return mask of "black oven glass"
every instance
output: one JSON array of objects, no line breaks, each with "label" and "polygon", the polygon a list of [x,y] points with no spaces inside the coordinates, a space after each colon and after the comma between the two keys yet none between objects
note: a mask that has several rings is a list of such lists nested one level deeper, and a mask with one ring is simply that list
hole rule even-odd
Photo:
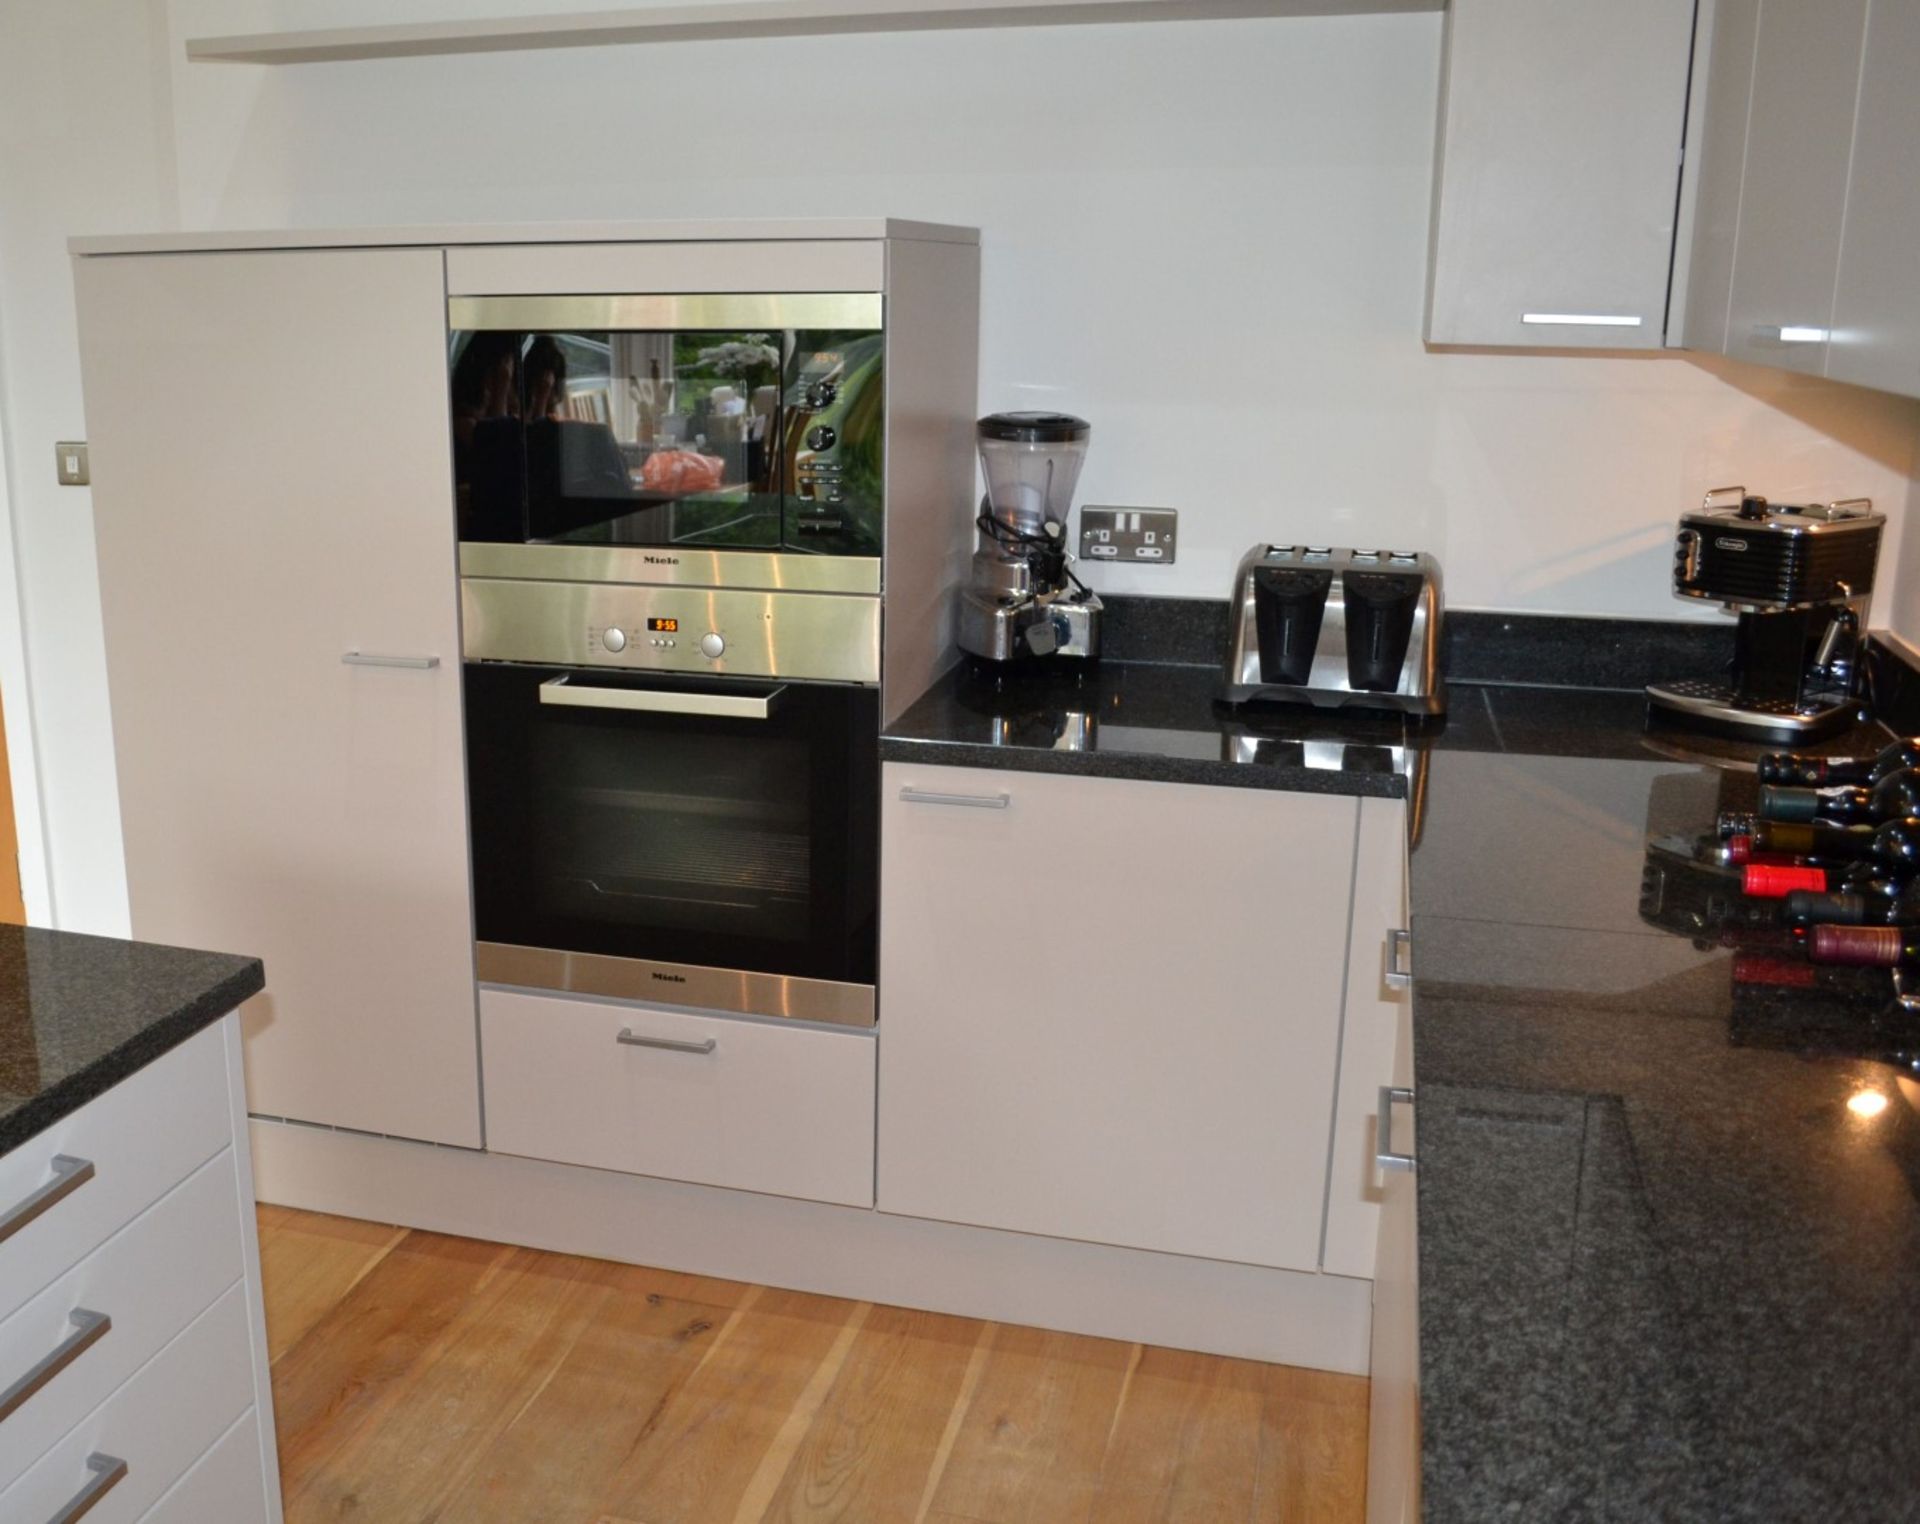
[{"label": "black oven glass", "polygon": [[884,337],[878,332],[791,330],[456,332],[451,335],[450,390],[460,538],[468,541],[807,551],[872,556],[881,550]]},{"label": "black oven glass", "polygon": [[[842,684],[680,678],[607,671],[470,662],[465,669],[477,937],[488,942],[858,983],[874,979],[878,690]],[[556,683],[578,698],[714,695],[769,700],[764,720],[554,702]]]}]

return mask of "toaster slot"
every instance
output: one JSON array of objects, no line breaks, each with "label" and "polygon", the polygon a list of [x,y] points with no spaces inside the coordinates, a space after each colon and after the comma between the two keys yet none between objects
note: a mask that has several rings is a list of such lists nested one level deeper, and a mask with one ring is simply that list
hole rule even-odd
[{"label": "toaster slot", "polygon": [[1358,691],[1394,692],[1398,687],[1425,579],[1417,574],[1348,570],[1343,579],[1349,687]]},{"label": "toaster slot", "polygon": [[1307,686],[1334,573],[1328,568],[1261,566],[1254,571],[1255,617],[1262,683]]}]

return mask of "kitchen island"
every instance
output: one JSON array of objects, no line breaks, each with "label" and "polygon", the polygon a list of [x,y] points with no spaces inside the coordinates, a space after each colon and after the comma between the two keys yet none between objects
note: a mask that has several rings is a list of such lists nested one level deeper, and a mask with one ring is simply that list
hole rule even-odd
[{"label": "kitchen island", "polygon": [[109,1500],[113,1516],[164,1524],[278,1520],[280,1511],[236,1006],[264,987],[259,960],[37,929],[0,925],[0,1383],[0,1519],[74,1518]]},{"label": "kitchen island", "polygon": [[[1456,684],[1445,725],[1412,729],[1390,718],[1275,711],[1255,719],[1212,708],[1213,668],[1108,662],[1084,674],[955,672],[888,730],[886,760],[1409,797],[1418,1227],[1422,1518],[1433,1521],[1920,1519],[1920,1485],[1907,1434],[1920,1401],[1920,1094],[1911,1060],[1920,1036],[1893,1013],[1885,974],[1815,969],[1694,853],[1719,810],[1752,807],[1754,746],[1644,728],[1644,701],[1631,690]],[[1888,732],[1865,724],[1819,748],[1838,753],[1877,750]]]}]

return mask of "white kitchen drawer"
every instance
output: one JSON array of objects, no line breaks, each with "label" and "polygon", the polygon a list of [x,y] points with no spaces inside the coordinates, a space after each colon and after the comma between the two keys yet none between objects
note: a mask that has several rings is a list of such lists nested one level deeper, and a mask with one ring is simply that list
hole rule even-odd
[{"label": "white kitchen drawer", "polygon": [[[244,1287],[235,1286],[100,1406],[86,1416],[0,1496],[0,1518],[11,1524],[39,1524],[59,1518],[93,1480],[88,1458],[97,1455],[127,1462],[126,1472],[84,1516],[87,1524],[127,1524],[142,1517],[253,1404],[253,1367]],[[243,1500],[230,1510],[162,1516],[193,1519],[195,1524],[268,1524],[264,1505],[248,1511]],[[257,1439],[253,1447],[253,1487],[262,1487]]]},{"label": "white kitchen drawer", "polygon": [[[865,1207],[872,1204],[876,1040],[872,1034],[482,989],[481,1008],[487,1142],[490,1150],[594,1167]],[[630,1045],[622,1035],[712,1047],[699,1052]]]},{"label": "white kitchen drawer", "polygon": [[[7,1316],[229,1143],[233,1132],[220,1024],[215,1024],[0,1159],[0,1223],[61,1177],[53,1162],[60,1155],[92,1164],[92,1174],[0,1241],[0,1319]],[[13,1378],[0,1370],[0,1386]]]},{"label": "white kitchen drawer", "polygon": [[[0,1420],[0,1486],[13,1480],[242,1276],[244,1263],[237,1183],[231,1151],[216,1157],[0,1325],[0,1391],[6,1391],[65,1346],[73,1349],[82,1335],[74,1313],[105,1314],[111,1324]],[[0,1508],[0,1520],[21,1517]]]},{"label": "white kitchen drawer", "polygon": [[155,1506],[141,1518],[141,1524],[262,1524],[270,1515],[266,1497],[257,1409],[250,1408]]}]

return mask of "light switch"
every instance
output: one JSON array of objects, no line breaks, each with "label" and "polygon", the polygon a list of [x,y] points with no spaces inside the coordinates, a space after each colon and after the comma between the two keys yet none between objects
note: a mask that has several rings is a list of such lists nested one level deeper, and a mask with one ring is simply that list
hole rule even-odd
[{"label": "light switch", "polygon": [[57,476],[60,485],[88,485],[90,481],[87,443],[83,441],[56,442]]}]

